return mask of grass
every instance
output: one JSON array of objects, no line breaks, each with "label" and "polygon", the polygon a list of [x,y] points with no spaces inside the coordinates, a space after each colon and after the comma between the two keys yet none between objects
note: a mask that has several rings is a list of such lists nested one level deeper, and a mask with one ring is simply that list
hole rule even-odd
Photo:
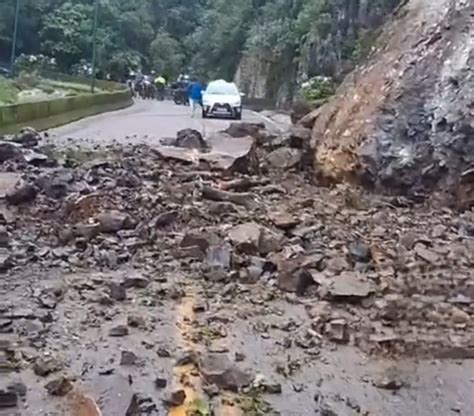
[{"label": "grass", "polygon": [[[90,86],[83,84],[44,79],[39,78],[35,80],[21,78],[15,79],[7,79],[0,76],[0,105],[6,105],[18,103],[32,102],[44,100],[51,98],[71,97],[80,94],[90,94]],[[100,93],[104,91],[96,87],[95,93]]]},{"label": "grass", "polygon": [[18,94],[21,91],[17,87],[11,80],[1,77],[0,78],[0,105],[10,104],[14,104],[17,100]]},{"label": "grass", "polygon": [[261,393],[257,391],[249,391],[246,395],[242,395],[237,398],[236,402],[242,411],[244,416],[280,416],[280,413],[274,410],[272,406],[262,398]]}]

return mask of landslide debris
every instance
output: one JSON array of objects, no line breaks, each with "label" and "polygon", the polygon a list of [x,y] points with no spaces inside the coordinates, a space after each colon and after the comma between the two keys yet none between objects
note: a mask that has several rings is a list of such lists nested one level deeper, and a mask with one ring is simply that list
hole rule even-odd
[{"label": "landslide debris", "polygon": [[414,196],[440,192],[442,199],[465,207],[472,206],[474,199],[474,114],[472,110],[474,91],[474,57],[472,13],[472,1],[421,0],[405,2],[386,26],[368,62],[348,76],[329,103],[304,117],[301,122],[305,127],[313,126],[312,140],[316,177],[327,182],[356,182],[367,186]]},{"label": "landslide debris", "polygon": [[[259,144],[249,135],[252,146],[236,147],[236,154],[245,156],[244,170],[234,170],[234,163],[209,163],[220,151],[208,145],[200,148],[207,157],[191,159],[141,145],[116,148],[83,161],[69,160],[40,167],[25,163],[20,154],[26,149],[22,144],[16,157],[3,162],[5,196],[1,202],[2,250],[0,258],[1,288],[8,295],[0,307],[0,332],[17,335],[19,344],[5,346],[7,368],[33,368],[37,375],[46,377],[44,389],[52,395],[67,395],[78,384],[71,381],[92,373],[101,380],[126,370],[131,407],[155,411],[161,404],[176,405],[184,400],[183,394],[154,367],[149,385],[156,390],[170,386],[171,391],[158,399],[146,396],[134,381],[150,369],[144,356],[151,353],[156,360],[176,359],[178,365],[196,365],[210,392],[245,390],[253,378],[224,355],[229,352],[232,324],[243,321],[262,340],[272,339],[281,350],[300,349],[308,360],[318,360],[328,346],[354,345],[366,352],[464,358],[474,356],[472,347],[473,315],[474,216],[471,210],[463,213],[403,199],[374,195],[354,187],[316,188],[311,181],[312,173],[305,164],[267,165],[267,157],[277,149],[302,150],[301,142],[309,139],[304,130],[299,141],[277,136]],[[179,350],[164,341],[171,331],[166,317],[155,315],[158,305],[177,311],[193,291],[197,291],[190,328],[185,341],[202,349],[178,360]],[[279,376],[292,377],[305,365],[297,359],[276,366]],[[34,189],[34,196],[17,204],[7,196],[24,186]],[[281,384],[267,381],[267,373],[257,385],[266,392],[281,393]],[[281,312],[282,305],[304,305],[304,317]],[[93,348],[105,356],[100,362],[90,359],[77,366]],[[246,349],[234,355],[248,367]],[[245,126],[245,134],[262,135],[261,125],[254,131]],[[42,154],[41,146],[28,142],[28,149]],[[72,374],[57,376],[59,368],[70,368]],[[61,366],[63,353],[75,365]],[[50,192],[52,184],[60,184],[61,192]],[[47,149],[49,159],[54,161],[55,149]],[[392,389],[392,383],[377,383],[381,388]],[[304,386],[295,385],[294,392],[304,392]]]}]

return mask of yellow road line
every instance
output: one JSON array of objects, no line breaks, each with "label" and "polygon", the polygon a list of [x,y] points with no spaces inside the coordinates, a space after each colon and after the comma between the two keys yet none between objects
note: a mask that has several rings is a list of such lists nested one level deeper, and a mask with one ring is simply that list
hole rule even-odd
[{"label": "yellow road line", "polygon": [[[171,408],[168,413],[168,416],[187,416],[192,409],[192,404],[198,399],[203,396],[201,388],[202,387],[200,377],[193,374],[197,370],[195,365],[177,366],[174,371],[177,384],[186,392],[186,399],[183,405]],[[182,298],[177,310],[177,326],[179,330],[177,336],[177,345],[190,352],[196,352],[196,345],[190,339],[192,331],[192,323],[195,319],[194,306],[196,302],[194,294],[190,294]]]}]

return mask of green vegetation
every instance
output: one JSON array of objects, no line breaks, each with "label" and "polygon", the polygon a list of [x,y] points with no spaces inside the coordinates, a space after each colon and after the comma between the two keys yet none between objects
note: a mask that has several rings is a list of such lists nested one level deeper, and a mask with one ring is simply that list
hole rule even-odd
[{"label": "green vegetation", "polygon": [[[109,75],[116,80],[123,80],[131,70],[155,71],[171,78],[184,71],[209,77],[233,78],[243,57],[270,68],[266,77],[268,96],[276,96],[284,83],[297,84],[300,79],[322,75],[339,77],[348,65],[365,57],[373,44],[373,29],[381,23],[385,14],[399,4],[400,0],[370,0],[370,7],[364,8],[359,0],[332,1],[327,0],[100,0],[97,56],[99,76]],[[18,54],[42,56],[36,66],[56,68],[63,72],[89,75],[91,66],[93,11],[93,0],[22,0],[18,44]],[[3,0],[0,5],[0,62],[7,62],[11,44],[15,0]],[[32,64],[24,57],[22,65]]]},{"label": "green vegetation", "polygon": [[18,96],[19,90],[12,81],[0,77],[0,105],[5,104],[12,104],[16,102]]},{"label": "green vegetation", "polygon": [[331,78],[318,76],[312,78],[307,82],[302,85],[301,92],[302,96],[308,101],[313,101],[325,99],[329,97],[334,94],[334,84]]},{"label": "green vegetation", "polygon": [[210,408],[208,403],[205,399],[197,398],[191,403],[189,411],[187,416],[210,416]]},{"label": "green vegetation", "polygon": [[278,416],[281,414],[274,410],[272,406],[266,401],[262,397],[260,392],[252,390],[248,393],[240,396],[236,399],[236,403],[240,408],[245,416]]},{"label": "green vegetation", "polygon": [[[71,97],[80,94],[90,94],[90,85],[40,78],[35,71],[31,72],[22,71],[16,79],[8,79],[0,77],[0,105],[5,104],[25,103],[39,101],[54,98]],[[99,87],[95,92],[97,93],[104,92]]]}]

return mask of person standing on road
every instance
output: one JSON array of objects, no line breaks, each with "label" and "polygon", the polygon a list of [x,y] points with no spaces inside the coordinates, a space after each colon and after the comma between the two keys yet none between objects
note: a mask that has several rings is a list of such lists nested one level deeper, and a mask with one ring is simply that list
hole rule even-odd
[{"label": "person standing on road", "polygon": [[192,113],[191,116],[194,117],[196,108],[198,107],[198,105],[202,107],[202,98],[203,88],[201,83],[197,80],[192,80],[194,81],[189,84],[187,91]]},{"label": "person standing on road", "polygon": [[165,98],[165,94],[166,80],[163,76],[159,76],[154,80],[157,91],[157,98],[159,101],[163,101]]}]

